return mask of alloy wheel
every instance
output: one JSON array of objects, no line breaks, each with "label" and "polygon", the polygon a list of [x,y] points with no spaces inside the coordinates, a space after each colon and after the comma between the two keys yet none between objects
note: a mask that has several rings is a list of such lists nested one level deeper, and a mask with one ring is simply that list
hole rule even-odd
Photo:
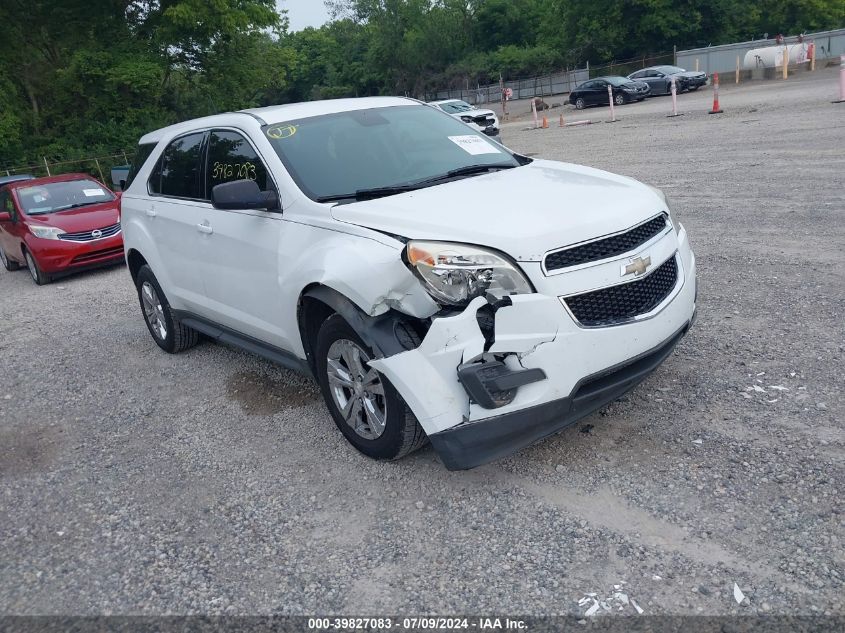
[{"label": "alloy wheel", "polygon": [[362,438],[372,440],[379,438],[384,432],[387,418],[387,407],[383,383],[377,371],[366,366],[370,359],[367,353],[356,343],[347,339],[338,339],[332,343],[328,351],[326,368],[330,391],[335,404],[346,423]]},{"label": "alloy wheel", "polygon": [[164,341],[167,336],[167,327],[163,309],[160,300],[154,287],[146,280],[141,287],[141,296],[145,318],[155,336]]},{"label": "alloy wheel", "polygon": [[25,252],[25,258],[27,262],[27,266],[33,280],[38,284],[38,274],[37,270],[36,265],[33,258],[29,252]]}]

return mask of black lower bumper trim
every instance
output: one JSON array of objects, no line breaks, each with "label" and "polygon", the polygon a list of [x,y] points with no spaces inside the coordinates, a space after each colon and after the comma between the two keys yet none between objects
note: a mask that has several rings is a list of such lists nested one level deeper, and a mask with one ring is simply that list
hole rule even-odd
[{"label": "black lower bumper trim", "polygon": [[658,347],[623,364],[582,380],[568,397],[478,422],[464,424],[429,436],[432,445],[448,470],[466,470],[511,454],[569,426],[618,398],[641,382],[667,358],[692,324],[692,320],[680,330]]}]

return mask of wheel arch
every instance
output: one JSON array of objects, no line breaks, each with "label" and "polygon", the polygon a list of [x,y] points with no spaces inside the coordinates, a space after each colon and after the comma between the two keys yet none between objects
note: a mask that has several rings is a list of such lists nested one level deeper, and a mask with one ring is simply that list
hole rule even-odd
[{"label": "wheel arch", "polygon": [[137,283],[137,276],[140,269],[143,265],[148,265],[147,261],[139,251],[135,249],[130,249],[128,252],[126,257],[129,270],[133,283]]},{"label": "wheel arch", "polygon": [[371,316],[338,290],[321,283],[312,283],[305,287],[300,294],[297,306],[297,324],[309,367],[316,373],[314,350],[317,334],[323,322],[333,314],[339,314],[377,356],[386,357],[417,347],[428,327],[426,320],[409,316],[392,309],[377,316]]}]

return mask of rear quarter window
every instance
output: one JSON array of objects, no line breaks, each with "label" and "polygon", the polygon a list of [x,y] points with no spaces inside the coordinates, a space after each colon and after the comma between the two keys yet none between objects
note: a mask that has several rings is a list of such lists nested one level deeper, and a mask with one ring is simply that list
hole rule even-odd
[{"label": "rear quarter window", "polygon": [[128,188],[134,180],[138,173],[149,158],[158,143],[146,143],[144,144],[139,144],[136,150],[136,152],[130,164],[130,169],[127,176],[125,186],[124,188]]}]

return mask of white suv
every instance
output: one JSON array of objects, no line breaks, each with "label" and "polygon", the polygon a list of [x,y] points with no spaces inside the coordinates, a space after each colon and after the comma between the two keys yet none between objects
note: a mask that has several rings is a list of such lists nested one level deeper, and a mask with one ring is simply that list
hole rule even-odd
[{"label": "white suv", "polygon": [[458,119],[477,131],[483,132],[486,135],[492,137],[498,137],[500,132],[499,125],[499,121],[494,111],[487,109],[479,109],[461,100],[447,100],[441,101],[430,102],[431,105],[445,112],[454,118]]},{"label": "white suv", "polygon": [[200,335],[241,347],[316,378],[337,427],[359,451],[374,458],[396,459],[429,441],[449,469],[469,468],[508,454],[557,431],[621,395],[657,367],[691,326],[696,308],[695,262],[684,228],[672,219],[661,192],[628,178],[585,167],[522,157],[427,105],[404,98],[367,98],[286,105],[219,115],[178,124],[144,136],[121,203],[126,257],[149,331],[160,348],[175,353],[196,344]]}]

